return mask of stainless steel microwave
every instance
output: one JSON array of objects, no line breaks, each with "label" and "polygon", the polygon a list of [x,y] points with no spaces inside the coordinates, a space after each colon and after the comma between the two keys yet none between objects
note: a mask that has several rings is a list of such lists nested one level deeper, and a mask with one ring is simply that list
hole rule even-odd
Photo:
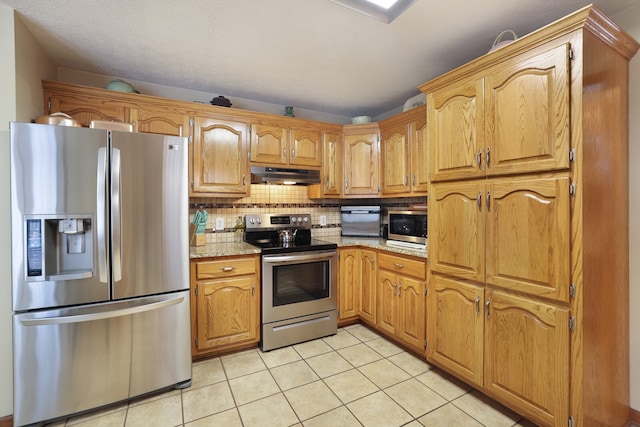
[{"label": "stainless steel microwave", "polygon": [[388,239],[422,244],[426,244],[427,238],[427,231],[428,219],[426,210],[407,210],[403,211],[388,211]]}]

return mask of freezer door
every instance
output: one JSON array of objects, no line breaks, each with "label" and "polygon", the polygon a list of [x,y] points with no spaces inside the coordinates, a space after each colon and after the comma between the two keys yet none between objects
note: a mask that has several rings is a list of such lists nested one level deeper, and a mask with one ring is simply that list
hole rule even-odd
[{"label": "freezer door", "polygon": [[188,214],[187,143],[185,138],[152,134],[113,132],[111,134],[112,153],[111,162],[111,217],[113,245],[112,250],[113,298],[118,299],[155,294],[189,288],[188,263]]},{"label": "freezer door", "polygon": [[108,160],[107,153],[107,132],[103,130],[15,122],[10,124],[11,134],[11,181],[12,277],[13,311],[19,311],[104,301],[110,296],[107,246],[106,189]]},{"label": "freezer door", "polygon": [[189,306],[189,291],[170,294],[66,309],[17,314],[13,316],[14,348],[14,425],[20,426],[64,416],[116,402],[159,389],[191,381]]}]

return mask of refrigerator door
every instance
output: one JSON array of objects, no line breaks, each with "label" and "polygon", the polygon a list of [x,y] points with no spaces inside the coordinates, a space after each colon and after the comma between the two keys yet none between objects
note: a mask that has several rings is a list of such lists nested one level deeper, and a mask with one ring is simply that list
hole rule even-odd
[{"label": "refrigerator door", "polygon": [[112,154],[111,161],[111,208],[113,295],[114,299],[156,294],[189,288],[188,257],[188,217],[187,144],[185,138],[152,134],[130,133],[111,131]]},{"label": "refrigerator door", "polygon": [[106,200],[107,132],[103,130],[25,123],[11,123],[11,194],[13,311],[19,311],[105,301],[109,299],[109,280],[107,244]]},{"label": "refrigerator door", "polygon": [[14,425],[19,426],[64,416],[116,402],[159,389],[190,381],[191,375],[189,308],[189,291],[164,295],[64,309],[17,314],[13,315],[14,346]]}]

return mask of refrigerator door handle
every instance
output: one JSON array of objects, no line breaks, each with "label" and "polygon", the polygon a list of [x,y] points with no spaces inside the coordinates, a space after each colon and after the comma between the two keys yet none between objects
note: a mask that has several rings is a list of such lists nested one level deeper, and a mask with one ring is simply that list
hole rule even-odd
[{"label": "refrigerator door handle", "polygon": [[28,319],[21,319],[21,323],[25,326],[56,325],[67,324],[99,320],[120,317],[155,310],[170,306],[180,304],[184,299],[184,295],[167,300],[157,301],[136,306],[113,310],[82,314],[53,317],[47,317]]},{"label": "refrigerator door handle", "polygon": [[100,282],[107,283],[107,258],[106,235],[106,189],[107,147],[102,147],[98,149],[97,174],[97,208],[96,212],[97,230],[98,262],[98,274]]},{"label": "refrigerator door handle", "polygon": [[111,185],[111,206],[112,228],[113,256],[113,278],[114,282],[122,280],[122,239],[121,199],[121,163],[120,150],[114,147],[112,150]]}]

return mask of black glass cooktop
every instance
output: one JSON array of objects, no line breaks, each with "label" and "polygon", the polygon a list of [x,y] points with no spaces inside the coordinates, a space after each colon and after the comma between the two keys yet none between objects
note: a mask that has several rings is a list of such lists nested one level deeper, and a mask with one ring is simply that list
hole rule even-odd
[{"label": "black glass cooktop", "polygon": [[312,251],[321,250],[331,250],[337,248],[337,244],[309,237],[311,233],[305,233],[306,230],[299,230],[293,242],[280,242],[278,232],[272,231],[246,233],[244,238],[246,242],[262,249],[262,254],[275,254]]}]

